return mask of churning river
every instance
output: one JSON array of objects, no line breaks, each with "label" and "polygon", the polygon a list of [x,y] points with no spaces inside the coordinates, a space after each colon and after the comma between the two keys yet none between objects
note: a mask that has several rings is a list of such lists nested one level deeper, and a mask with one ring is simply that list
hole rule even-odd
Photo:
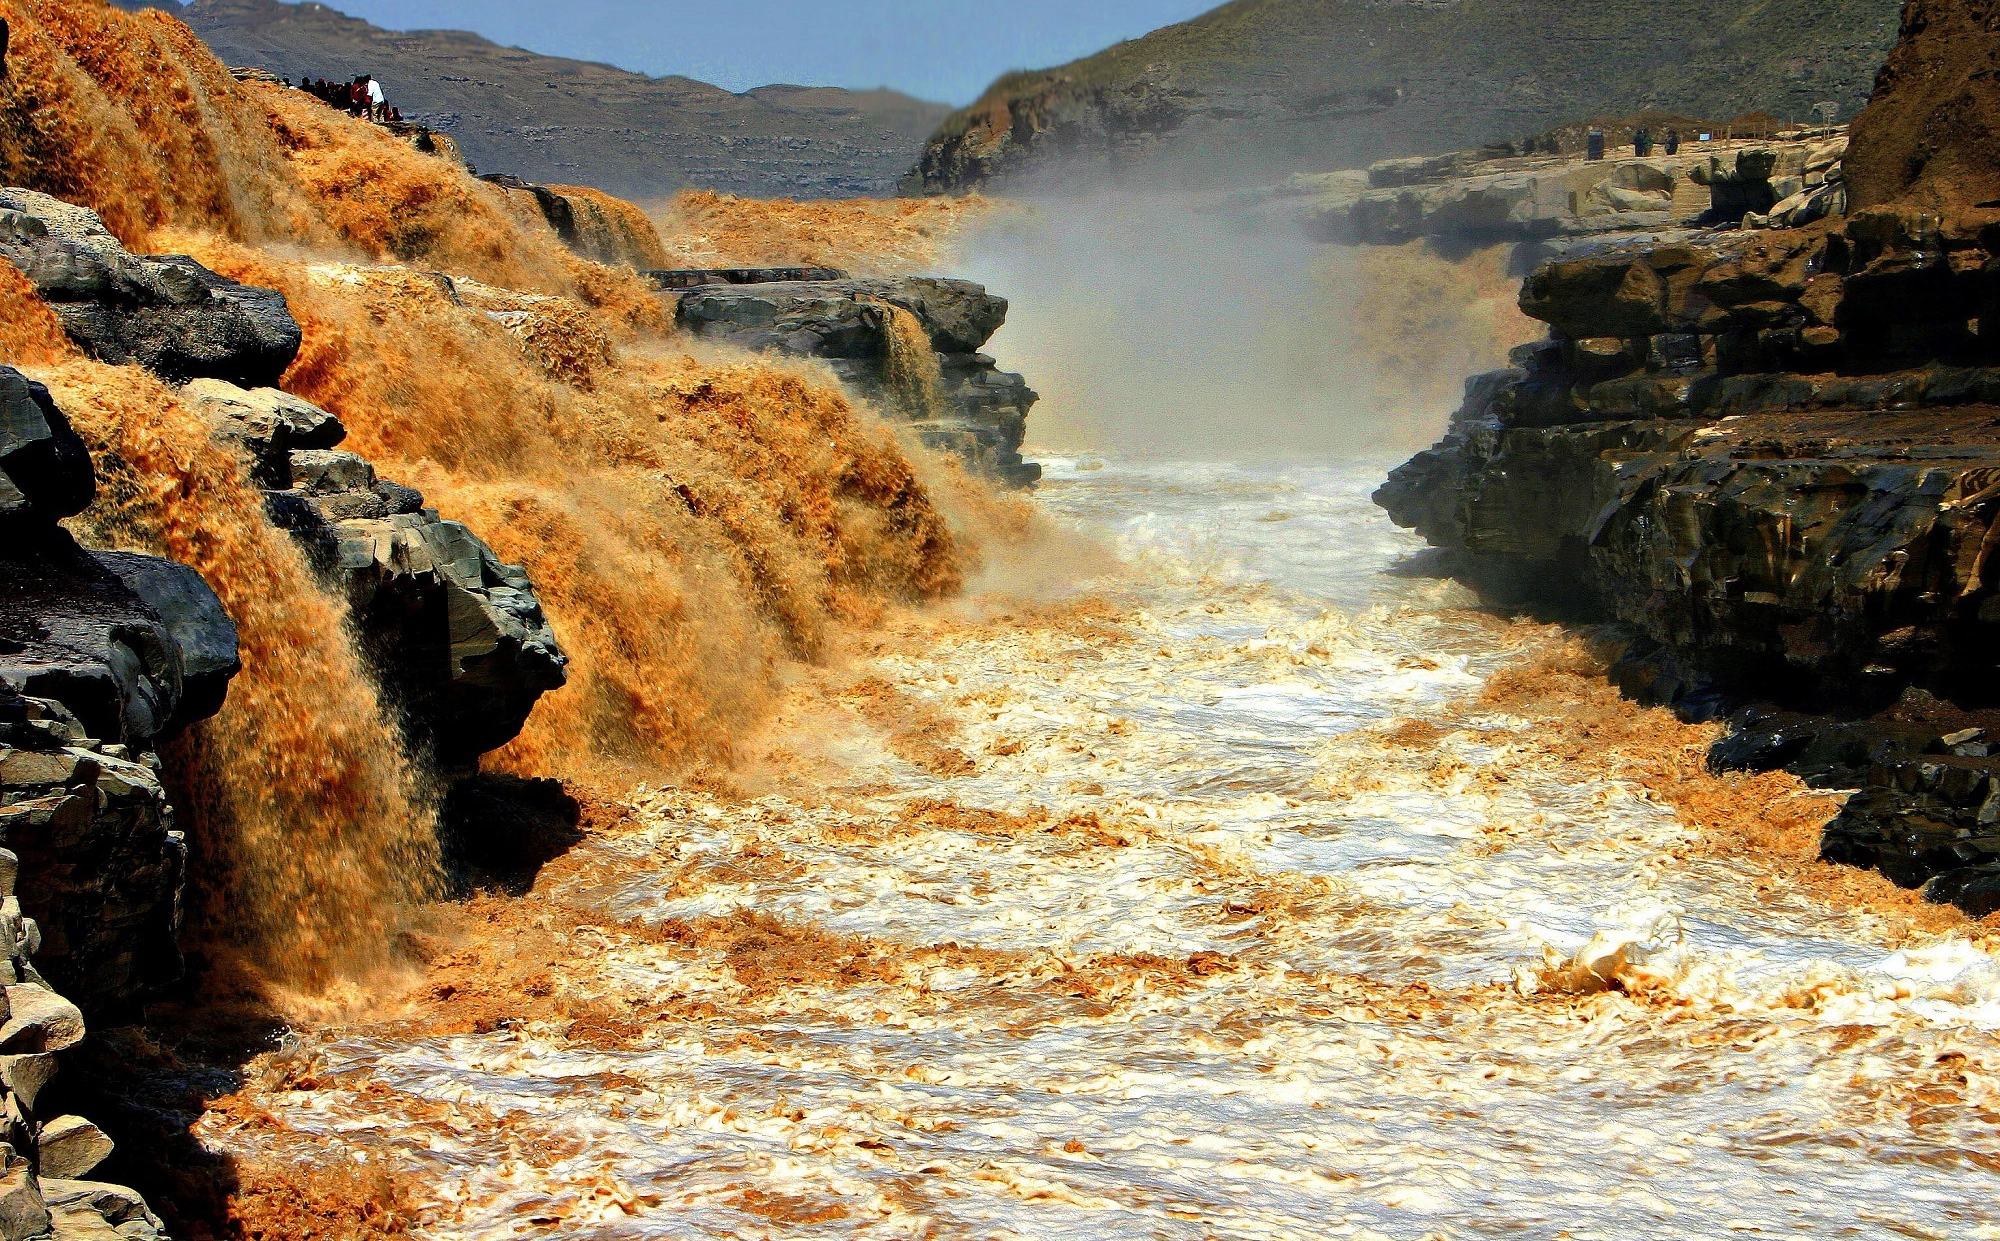
[{"label": "churning river", "polygon": [[[2000,1237],[2000,967],[1972,938],[1898,931],[1888,913],[1799,891],[1766,859],[1695,847],[1692,828],[1613,763],[1555,762],[1537,740],[1562,720],[1513,714],[1487,685],[1562,638],[1479,612],[1457,586],[1391,571],[1419,548],[1367,502],[1383,462],[1324,468],[1054,462],[1035,502],[1049,521],[1117,554],[1125,568],[1041,600],[995,597],[900,621],[837,666],[799,675],[784,715],[748,756],[742,788],[638,790],[625,826],[596,834],[543,874],[531,902],[567,951],[487,1033],[411,1036],[392,1021],[340,1027],[287,1053],[308,1064],[253,1091],[264,1124],[212,1113],[200,1136],[222,1150],[345,1149],[422,1187],[426,1238],[1423,1238]],[[547,1016],[567,996],[609,1017]]]}]

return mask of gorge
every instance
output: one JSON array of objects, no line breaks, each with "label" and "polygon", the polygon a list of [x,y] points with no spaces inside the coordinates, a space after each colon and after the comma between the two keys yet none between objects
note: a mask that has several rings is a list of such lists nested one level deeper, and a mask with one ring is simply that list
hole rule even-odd
[{"label": "gorge", "polygon": [[[87,0],[0,1],[0,1237],[45,1238],[967,1237],[1983,1236],[1996,1233],[2000,834],[1988,632],[1999,372],[1987,346],[1999,197],[1985,94],[1996,41],[1977,5],[1916,0],[1866,111],[1842,125],[1597,161],[1576,150],[1393,151],[1366,169],[1254,165],[1276,183],[1082,197],[770,203],[698,194],[647,211],[595,189],[467,168],[449,145],[348,116],[219,59],[166,11]],[[1880,13],[1841,7],[1748,79],[1774,107],[1888,51]],[[1231,4],[1206,29],[1266,12],[1279,39],[1293,6]],[[1696,84],[1728,78],[1708,46],[1675,61]],[[1436,448],[1442,389],[1480,375]],[[1608,52],[1578,92],[1623,103]]]}]

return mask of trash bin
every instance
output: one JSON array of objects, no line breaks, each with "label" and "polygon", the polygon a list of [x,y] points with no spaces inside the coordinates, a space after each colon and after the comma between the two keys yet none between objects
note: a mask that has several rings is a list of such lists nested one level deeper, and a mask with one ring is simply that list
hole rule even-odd
[{"label": "trash bin", "polygon": [[1600,131],[1593,130],[1588,133],[1587,140],[1587,159],[1594,161],[1600,161],[1605,158],[1606,148],[1606,142],[1605,135]]}]

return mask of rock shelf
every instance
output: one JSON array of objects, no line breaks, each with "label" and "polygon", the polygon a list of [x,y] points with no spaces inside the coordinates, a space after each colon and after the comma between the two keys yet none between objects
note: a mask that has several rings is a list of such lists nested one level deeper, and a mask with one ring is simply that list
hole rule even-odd
[{"label": "rock shelf", "polygon": [[[1519,297],[1523,312],[1550,325],[1548,340],[1516,350],[1511,368],[1474,379],[1444,440],[1391,474],[1376,501],[1447,554],[1450,570],[1498,601],[1626,627],[1631,641],[1614,674],[1633,693],[1703,719],[1732,714],[1735,734],[1716,750],[1717,767],[1757,770],[1789,767],[1828,787],[1862,790],[1826,832],[1825,857],[1870,867],[1980,915],[2000,906],[2000,764],[1985,742],[1999,688],[2000,581],[1996,581],[2000,487],[2000,181],[1963,126],[1918,161],[1888,151],[1911,136],[1882,118],[1922,114],[1910,93],[1952,95],[1940,58],[1969,74],[1992,57],[1992,35],[1952,34],[1933,3],[1907,12],[1903,42],[1842,163],[1865,170],[1850,205],[1831,150],[1738,152],[1734,177],[1711,176],[1711,218],[1737,213],[1747,227],[1670,229],[1568,240],[1541,246]],[[1929,180],[1889,181],[1881,168],[1943,170]],[[1899,73],[1904,62],[1929,64],[1927,75]],[[1748,168],[1764,187],[1746,194]]]}]

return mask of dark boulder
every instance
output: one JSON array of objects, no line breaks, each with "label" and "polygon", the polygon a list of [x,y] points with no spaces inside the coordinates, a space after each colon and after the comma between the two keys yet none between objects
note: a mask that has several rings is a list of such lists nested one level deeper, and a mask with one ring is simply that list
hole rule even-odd
[{"label": "dark boulder", "polygon": [[0,521],[52,522],[84,511],[96,496],[95,475],[86,445],[70,426],[44,386],[30,380],[12,368],[0,367]]},{"label": "dark boulder", "polygon": [[63,702],[98,740],[144,749],[170,732],[179,712],[184,661],[171,633],[159,616],[119,577],[57,528],[38,537],[13,539],[0,551],[0,575],[10,587],[0,594],[0,679],[19,692]]},{"label": "dark boulder", "polygon": [[192,569],[147,556],[85,552],[60,528],[35,537],[10,539],[0,546],[0,577],[10,587],[0,594],[0,678],[18,692],[61,701],[82,720],[93,738],[143,751],[218,709],[237,668],[235,628],[212,591]]},{"label": "dark boulder", "polygon": [[207,269],[187,256],[137,256],[128,252],[92,212],[30,190],[0,189],[0,255],[22,270],[53,310],[74,342],[96,359],[115,365],[135,362],[175,383],[208,376],[253,386],[275,383],[297,354],[303,336],[279,292],[240,285]]},{"label": "dark boulder", "polygon": [[241,670],[238,629],[213,590],[193,568],[155,557],[128,553],[98,552],[93,557],[121,581],[163,621],[182,659],[182,687],[179,705],[168,731],[172,732],[221,711],[231,679]]},{"label": "dark boulder", "polygon": [[237,633],[214,593],[193,570],[143,555],[85,552],[57,522],[88,507],[97,487],[89,454],[45,388],[6,368],[0,370],[0,507],[10,495],[15,501],[0,524],[0,650],[0,677],[13,691],[64,702],[98,740],[142,750],[219,708],[237,664]]}]

